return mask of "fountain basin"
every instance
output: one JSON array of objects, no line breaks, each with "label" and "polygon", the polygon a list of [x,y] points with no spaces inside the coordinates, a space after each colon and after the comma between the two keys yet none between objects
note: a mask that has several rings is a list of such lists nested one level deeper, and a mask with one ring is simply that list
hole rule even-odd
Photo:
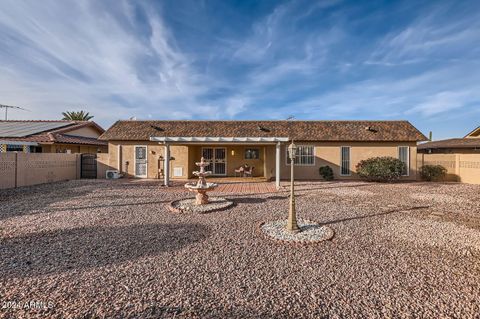
[{"label": "fountain basin", "polygon": [[196,198],[195,204],[198,205],[204,205],[209,203],[209,198],[206,192],[210,191],[217,187],[218,185],[214,183],[200,182],[196,183],[189,183],[185,184],[185,188],[186,188],[190,191],[196,192],[197,193],[195,198]]},{"label": "fountain basin", "polygon": [[213,196],[209,198],[209,203],[202,205],[195,205],[196,199],[194,198],[188,198],[174,201],[170,203],[168,207],[171,212],[178,213],[191,213],[204,214],[212,212],[225,210],[233,206],[234,202],[228,199],[220,197],[213,197]]}]

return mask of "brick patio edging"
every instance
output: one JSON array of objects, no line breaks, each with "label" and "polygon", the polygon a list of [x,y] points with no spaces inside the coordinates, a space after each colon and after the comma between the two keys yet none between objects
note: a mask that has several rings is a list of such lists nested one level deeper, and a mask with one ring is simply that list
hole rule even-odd
[{"label": "brick patio edging", "polygon": [[[326,241],[330,241],[334,238],[335,234],[334,230],[328,226],[324,225],[323,226],[327,227],[329,231],[329,234],[326,239],[319,240],[315,241],[308,241],[304,240],[300,241],[293,241],[281,239],[276,238],[269,236],[262,231],[262,226],[267,222],[263,221],[257,225],[257,231],[264,237],[278,244],[287,244],[300,246],[315,245],[319,244]],[[318,223],[316,224],[322,225],[322,224],[315,221],[307,220],[304,221]]]}]

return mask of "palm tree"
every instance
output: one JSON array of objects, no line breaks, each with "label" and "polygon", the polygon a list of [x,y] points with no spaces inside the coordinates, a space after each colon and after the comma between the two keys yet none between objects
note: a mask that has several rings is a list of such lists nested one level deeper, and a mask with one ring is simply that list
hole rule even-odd
[{"label": "palm tree", "polygon": [[72,111],[62,112],[63,118],[62,120],[68,120],[83,121],[87,121],[93,118],[95,116],[90,115],[89,112],[82,111],[75,112],[77,111]]}]

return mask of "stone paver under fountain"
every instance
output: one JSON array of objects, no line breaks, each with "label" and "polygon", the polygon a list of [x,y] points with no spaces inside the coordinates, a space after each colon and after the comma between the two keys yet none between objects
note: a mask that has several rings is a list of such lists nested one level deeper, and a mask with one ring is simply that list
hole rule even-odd
[{"label": "stone paver under fountain", "polygon": [[185,186],[188,190],[197,193],[194,199],[190,198],[181,200],[174,201],[170,204],[170,208],[174,211],[180,212],[187,211],[202,213],[225,209],[233,205],[233,202],[221,197],[215,197],[209,198],[207,192],[215,189],[218,185],[215,183],[208,183],[205,178],[213,173],[210,171],[205,171],[205,169],[210,163],[208,162],[202,157],[200,162],[196,162],[196,164],[200,169],[199,171],[195,171],[192,173],[200,179],[195,183],[186,183]]}]

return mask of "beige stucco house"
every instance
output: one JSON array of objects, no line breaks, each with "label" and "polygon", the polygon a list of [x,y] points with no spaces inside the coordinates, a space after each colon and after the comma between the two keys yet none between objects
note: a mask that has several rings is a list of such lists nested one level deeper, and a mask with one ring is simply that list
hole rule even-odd
[{"label": "beige stucco house", "polygon": [[117,122],[100,136],[100,140],[108,141],[109,154],[108,163],[109,168],[118,170],[127,177],[150,178],[163,178],[167,184],[170,179],[188,179],[196,168],[195,163],[203,156],[212,163],[207,169],[217,176],[235,176],[235,169],[243,166],[254,167],[253,175],[275,180],[279,184],[280,179],[287,179],[289,175],[289,166],[286,147],[293,137],[298,148],[296,164],[296,178],[307,180],[321,179],[318,168],[327,164],[332,168],[337,179],[356,179],[355,166],[361,160],[378,156],[389,156],[398,157],[407,164],[408,170],[404,178],[414,181],[417,177],[416,155],[418,141],[427,140],[423,134],[407,121],[142,121],[130,120]]},{"label": "beige stucco house", "polygon": [[9,120],[7,121],[0,121],[0,152],[48,153],[106,153],[108,149],[105,141],[98,140],[99,137],[105,130],[93,121],[43,120]]}]

